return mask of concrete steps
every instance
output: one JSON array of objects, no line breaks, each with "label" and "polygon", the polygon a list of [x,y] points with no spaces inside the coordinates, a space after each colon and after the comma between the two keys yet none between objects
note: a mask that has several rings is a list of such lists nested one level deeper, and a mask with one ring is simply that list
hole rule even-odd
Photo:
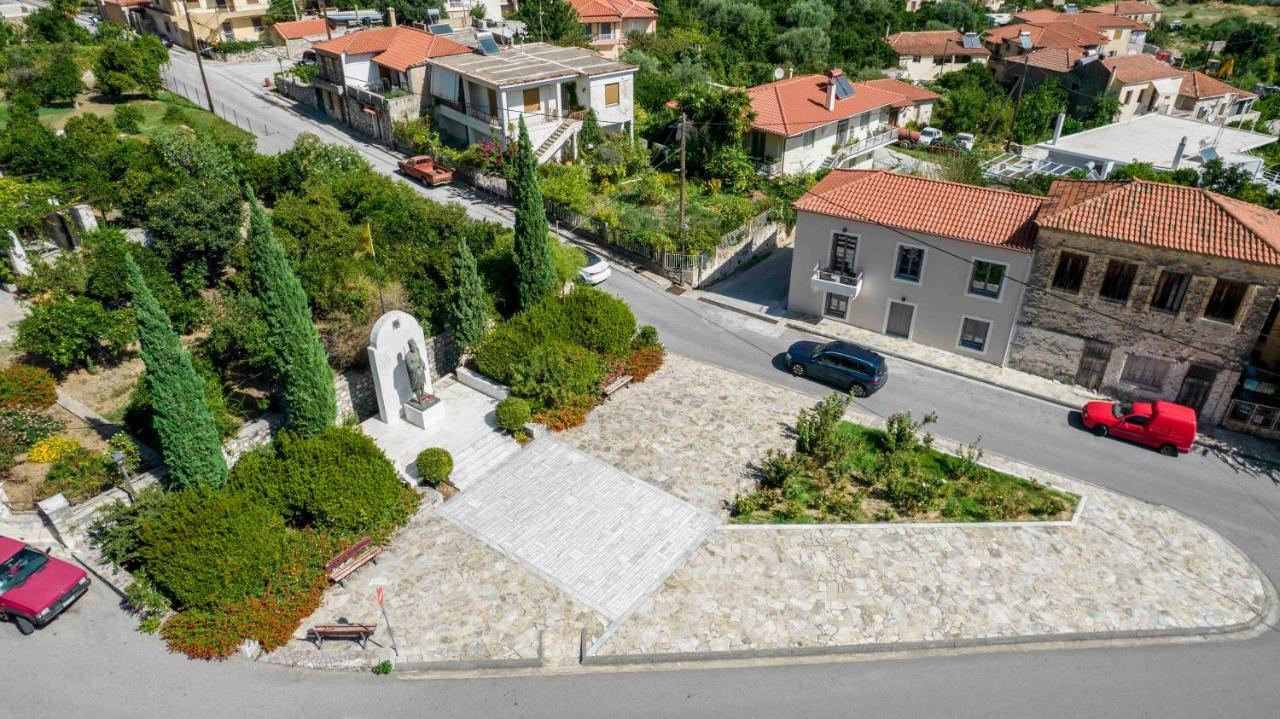
[{"label": "concrete steps", "polygon": [[465,489],[484,477],[488,472],[518,450],[520,446],[510,435],[495,430],[454,455],[454,471],[450,481],[460,489]]},{"label": "concrete steps", "polygon": [[568,138],[566,137],[577,123],[577,121],[571,120],[563,120],[555,130],[535,151],[535,155],[540,163],[546,162],[554,153],[560,149]]}]

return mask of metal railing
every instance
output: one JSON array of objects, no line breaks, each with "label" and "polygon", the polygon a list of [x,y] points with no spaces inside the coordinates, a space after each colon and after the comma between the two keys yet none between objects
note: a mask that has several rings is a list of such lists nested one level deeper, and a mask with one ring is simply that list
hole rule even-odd
[{"label": "metal railing", "polygon": [[1241,400],[1231,400],[1225,420],[1241,423],[1251,429],[1274,430],[1280,430],[1280,408]]},{"label": "metal railing", "polygon": [[782,174],[783,170],[783,161],[766,162],[762,161],[756,161],[755,166],[756,172],[766,178],[772,178]]},{"label": "metal railing", "polygon": [[898,136],[898,128],[891,128],[869,136],[858,142],[842,146],[836,154],[837,162],[853,157],[866,151],[897,142]]},{"label": "metal railing", "polygon": [[852,287],[857,287],[861,285],[863,277],[863,272],[859,270],[851,273],[843,270],[829,267],[823,267],[819,262],[814,269],[814,277],[823,281],[834,282]]}]

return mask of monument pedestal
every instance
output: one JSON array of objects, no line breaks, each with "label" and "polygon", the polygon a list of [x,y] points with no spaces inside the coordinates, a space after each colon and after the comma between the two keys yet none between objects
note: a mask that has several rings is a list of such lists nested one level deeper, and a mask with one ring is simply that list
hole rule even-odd
[{"label": "monument pedestal", "polygon": [[431,425],[440,421],[445,416],[445,407],[438,397],[432,397],[424,406],[412,400],[403,404],[403,414],[406,421],[420,428],[425,429]]}]

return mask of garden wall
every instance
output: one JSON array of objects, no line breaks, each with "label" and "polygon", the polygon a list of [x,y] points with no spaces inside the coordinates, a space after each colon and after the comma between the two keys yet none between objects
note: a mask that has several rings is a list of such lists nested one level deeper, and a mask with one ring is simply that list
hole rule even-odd
[{"label": "garden wall", "polygon": [[275,85],[277,92],[311,109],[319,109],[318,102],[315,90],[309,83],[301,83],[295,78],[288,78],[278,75],[275,80]]}]

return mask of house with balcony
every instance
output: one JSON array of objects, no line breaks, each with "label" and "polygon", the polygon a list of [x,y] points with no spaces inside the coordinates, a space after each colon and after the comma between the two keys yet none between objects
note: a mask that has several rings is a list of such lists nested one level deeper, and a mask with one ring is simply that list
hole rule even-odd
[{"label": "house with balcony", "polygon": [[982,45],[977,33],[972,32],[962,33],[952,30],[939,31],[903,32],[887,36],[886,41],[898,55],[898,66],[901,71],[900,79],[916,82],[932,81],[944,74],[962,69],[972,63],[985,64],[991,52]]},{"label": "house with balcony", "polygon": [[574,154],[577,134],[587,113],[593,110],[603,130],[633,133],[633,92],[636,67],[612,60],[583,48],[563,48],[544,43],[531,43],[512,47],[482,47],[470,52],[431,57],[427,100],[433,106],[435,126],[444,134],[469,145],[486,140],[504,148],[516,135],[519,118],[524,118],[539,163]]},{"label": "house with balcony", "polygon": [[1068,24],[1057,24],[1053,26],[1042,26],[1025,23],[1014,23],[989,30],[982,37],[983,43],[990,53],[988,66],[1003,85],[1010,86],[1021,80],[1030,88],[1040,83],[1047,77],[1061,78],[1071,71],[1082,61],[1088,62],[1100,56],[1106,40],[1100,33]]},{"label": "house with balcony", "polygon": [[1062,12],[1046,9],[1034,9],[1013,14],[1013,26],[1024,25],[1054,29],[1065,33],[1069,27],[1101,35],[1104,41],[1099,51],[1101,55],[1108,57],[1142,53],[1148,25],[1122,15],[1091,12]]},{"label": "house with balcony", "polygon": [[909,83],[896,80],[852,82],[837,67],[824,74],[801,75],[747,89],[754,117],[747,141],[749,153],[756,162],[758,171],[767,176],[817,171],[821,169],[870,166],[874,150],[897,141],[898,126],[912,122],[927,123],[938,95]]},{"label": "house with balcony", "polygon": [[[265,18],[272,6],[269,0],[153,0],[144,6],[148,22],[160,34],[165,36],[175,44],[188,49],[213,45],[225,41],[250,41],[259,39],[265,29]],[[193,41],[187,25],[188,12],[196,35]]]},{"label": "house with balcony", "polygon": [[1111,15],[1123,17],[1148,26],[1153,26],[1160,21],[1163,13],[1163,8],[1155,4],[1133,0],[1121,0],[1085,8],[1085,12]]},{"label": "house with balcony", "polygon": [[584,32],[592,49],[603,56],[615,59],[626,45],[627,36],[634,32],[653,34],[657,33],[657,9],[652,3],[641,0],[569,0],[569,4],[575,9],[583,26]]},{"label": "house with balcony", "polygon": [[1005,364],[1023,295],[1023,284],[1031,271],[1036,215],[1044,198],[884,171],[835,169],[795,204],[797,218],[788,292],[788,310],[806,315],[821,317],[952,352],[997,365]]},{"label": "house with balcony", "polygon": [[1172,114],[1187,72],[1172,67],[1148,54],[1102,58],[1097,61],[1078,65],[1072,71],[1066,84],[1073,91],[1073,102],[1090,104],[1098,98],[1106,96],[1115,98],[1119,104],[1119,111],[1113,121],[1126,121],[1136,116],[1152,113]]},{"label": "house with balcony", "polygon": [[1012,346],[1010,364],[1015,368],[1100,390],[1125,400],[1171,400],[1197,409],[1203,421],[1218,423],[1226,414],[1245,365],[1258,342],[1280,289],[1280,214],[1199,188],[1151,182],[1056,180],[1037,216],[1036,256],[1022,313]]},{"label": "house with balcony", "polygon": [[[515,0],[444,0],[442,5],[447,17],[441,19],[446,20],[455,27],[470,25],[476,20],[500,20],[508,16],[514,11],[517,4]],[[477,11],[477,6],[484,8]]]},{"label": "house with balcony", "polygon": [[1212,123],[1253,121],[1261,115],[1252,107],[1259,97],[1255,93],[1235,87],[1199,71],[1183,72],[1183,79],[1171,114]]},{"label": "house with balcony", "polygon": [[472,53],[472,47],[404,25],[362,30],[314,44],[311,48],[316,52],[317,71],[311,81],[317,93],[318,106],[330,117],[340,121],[377,140],[389,142],[393,135],[393,123],[419,117],[429,105],[426,91],[429,72],[428,62],[439,57]]}]

